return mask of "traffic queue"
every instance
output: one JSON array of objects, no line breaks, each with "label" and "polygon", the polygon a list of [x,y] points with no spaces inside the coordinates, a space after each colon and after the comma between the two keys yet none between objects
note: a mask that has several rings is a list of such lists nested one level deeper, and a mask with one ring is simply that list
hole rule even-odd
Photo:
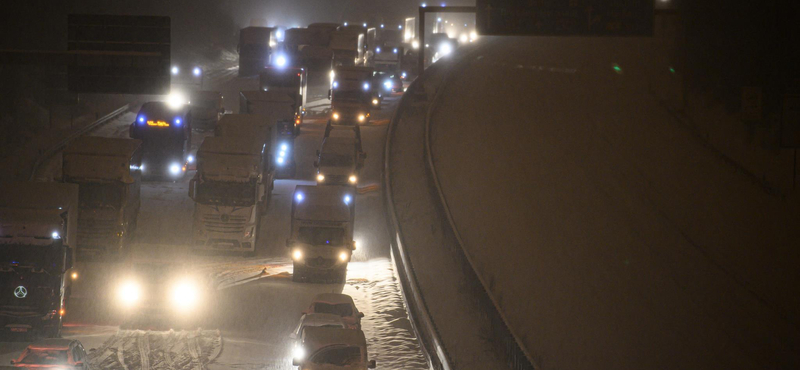
[{"label": "traffic queue", "polygon": [[[14,332],[49,338],[59,337],[73,284],[79,273],[73,262],[102,260],[125,261],[122,272],[108,284],[114,290],[106,294],[123,318],[122,328],[151,327],[155,319],[166,329],[192,324],[184,318],[204,316],[212,293],[208,279],[193,272],[190,266],[173,261],[127,259],[137,230],[142,181],[178,181],[195,168],[187,193],[194,203],[190,252],[256,255],[258,241],[270,237],[261,230],[262,219],[271,206],[275,179],[294,179],[297,169],[294,147],[305,115],[306,77],[304,68],[268,68],[259,76],[259,89],[239,92],[239,114],[225,112],[220,91],[194,91],[189,98],[173,94],[164,101],[145,102],[128,128],[129,138],[79,137],[64,148],[61,181],[41,187],[23,183],[7,183],[0,204],[4,234],[0,237],[3,280],[35,274],[44,268],[52,279],[33,286],[19,285],[14,292],[15,299],[41,295],[40,289],[62,293],[42,302],[33,315],[2,315],[4,327]],[[347,267],[357,246],[354,239],[355,207],[359,174],[367,156],[362,147],[360,126],[369,123],[373,101],[399,89],[374,71],[369,67],[338,67],[331,70],[331,111],[322,142],[314,157],[316,185],[297,185],[292,193],[289,237],[285,243],[292,266],[294,282],[346,283]],[[331,365],[352,368],[375,368],[375,361],[367,359],[366,342],[360,323],[364,314],[358,311],[351,297],[343,294],[327,293],[318,295],[303,314],[293,335],[293,364],[307,370]],[[58,350],[82,347],[80,343],[47,341],[32,344],[17,361],[24,364],[42,348]],[[203,139],[195,154],[192,150],[192,133]],[[80,368],[86,361],[77,355],[67,361]],[[43,253],[20,253],[33,245]]]}]

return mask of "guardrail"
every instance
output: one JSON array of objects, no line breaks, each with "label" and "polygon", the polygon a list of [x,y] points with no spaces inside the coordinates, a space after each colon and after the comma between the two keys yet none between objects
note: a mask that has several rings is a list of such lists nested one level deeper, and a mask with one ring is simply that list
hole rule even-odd
[{"label": "guardrail", "polygon": [[94,122],[78,130],[67,136],[51,148],[49,148],[36,159],[33,166],[29,177],[29,181],[33,181],[40,165],[60,150],[68,143],[72,140],[115,118],[126,111],[130,108],[130,104],[126,104]]},{"label": "guardrail", "polygon": [[[530,354],[521,346],[519,338],[507,324],[507,319],[500,309],[497,300],[490,293],[488,286],[478,273],[474,261],[464,247],[464,242],[455,224],[449,207],[446,198],[443,193],[433,160],[431,144],[431,116],[435,106],[442,96],[444,89],[438,87],[430,103],[425,118],[424,139],[426,161],[439,197],[442,209],[446,216],[448,223],[454,234],[457,242],[466,259],[469,263],[484,291],[494,306],[497,315],[490,315],[491,325],[496,337],[503,338],[503,346],[510,368],[517,370],[530,370],[536,368]],[[473,53],[477,50],[473,49],[462,57],[460,61],[451,65],[440,82],[440,86],[445,85],[451,77],[451,73],[460,64],[469,62]]]},{"label": "guardrail", "polygon": [[394,204],[392,193],[389,164],[391,152],[391,137],[404,105],[408,105],[415,94],[416,87],[420,85],[421,78],[418,78],[407,90],[394,113],[387,130],[384,155],[384,172],[385,206],[388,214],[389,230],[393,237],[392,248],[392,258],[395,263],[401,283],[401,287],[412,325],[421,343],[422,348],[431,368],[435,369],[448,370],[452,369],[446,350],[442,343],[436,326],[430,315],[424,299],[421,294],[413,267],[403,245],[403,240]]}]

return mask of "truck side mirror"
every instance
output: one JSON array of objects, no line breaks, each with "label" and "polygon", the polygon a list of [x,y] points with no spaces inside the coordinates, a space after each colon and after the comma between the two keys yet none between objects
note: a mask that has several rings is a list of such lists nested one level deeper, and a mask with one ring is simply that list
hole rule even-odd
[{"label": "truck side mirror", "polygon": [[193,201],[195,198],[195,194],[196,182],[198,182],[194,178],[190,180],[189,187],[189,196]]},{"label": "truck side mirror", "polygon": [[375,360],[370,360],[367,366],[369,370],[370,369],[375,369],[377,365]]}]

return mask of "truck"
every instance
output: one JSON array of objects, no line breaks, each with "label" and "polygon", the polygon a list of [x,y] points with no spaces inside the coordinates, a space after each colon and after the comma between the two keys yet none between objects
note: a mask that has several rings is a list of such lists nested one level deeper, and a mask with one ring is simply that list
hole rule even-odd
[{"label": "truck", "polygon": [[183,103],[170,104],[162,101],[151,101],[143,104],[130,128],[130,138],[142,140],[142,164],[139,170],[144,178],[165,179],[174,180],[181,177],[185,174],[191,149],[192,127],[192,114],[187,104]]},{"label": "truck", "polygon": [[[189,195],[195,202],[195,208],[193,216],[193,249],[199,251],[215,251],[238,252],[248,255],[254,255],[262,215],[265,214],[271,198],[274,176],[271,153],[272,147],[272,134],[270,129],[261,118],[238,125],[220,125],[219,132],[229,136],[218,136],[206,138],[197,153],[197,172],[190,182]],[[225,115],[226,120],[236,120],[248,115]]]},{"label": "truck", "polygon": [[373,69],[369,67],[352,67],[338,66],[333,71],[333,79],[329,93],[329,97],[331,101],[331,115],[328,125],[339,125],[352,126],[360,124],[366,124],[369,122],[371,103],[373,99],[373,90],[371,84]]},{"label": "truck", "polygon": [[243,77],[256,75],[269,63],[271,52],[277,41],[275,34],[276,28],[266,27],[247,27],[241,29],[239,35],[239,42],[237,47],[237,51],[239,55],[239,67],[238,76]]},{"label": "truck", "polygon": [[223,97],[220,91],[195,91],[190,94],[189,108],[193,117],[194,129],[201,131],[208,131],[213,130],[220,117],[226,112],[223,106]]},{"label": "truck", "polygon": [[353,238],[353,231],[355,215],[355,192],[350,187],[297,185],[292,198],[290,236],[286,243],[293,262],[293,280],[299,282],[319,279],[341,283],[346,281],[347,266],[356,247]]},{"label": "truck", "polygon": [[133,139],[96,137],[83,136],[75,139],[66,146],[63,152],[63,182],[79,185],[79,216],[77,222],[77,239],[74,246],[79,255],[88,259],[101,256],[122,256],[135,233],[140,204],[141,168],[141,141]]},{"label": "truck", "polygon": [[333,66],[355,66],[363,63],[364,34],[362,27],[352,26],[340,26],[332,33],[331,38],[330,47],[333,52]]},{"label": "truck", "polygon": [[74,258],[73,247],[77,231],[79,185],[54,182],[0,182],[0,239],[0,329],[3,337],[12,334],[20,334],[38,337],[56,337],[60,335],[72,281]]},{"label": "truck", "polygon": [[[289,67],[282,68],[276,67],[267,67],[259,76],[259,82],[262,91],[268,92],[281,93],[286,95],[293,101],[292,108],[294,110],[293,125],[293,130],[295,135],[299,135],[305,113],[305,109],[307,94],[307,73],[305,68]],[[289,118],[288,117],[282,117],[278,119],[284,120]]]}]

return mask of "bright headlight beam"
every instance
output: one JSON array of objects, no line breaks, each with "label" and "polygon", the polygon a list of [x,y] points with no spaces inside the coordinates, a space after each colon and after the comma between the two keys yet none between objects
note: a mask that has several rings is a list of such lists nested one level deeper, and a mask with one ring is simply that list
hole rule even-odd
[{"label": "bright headlight beam", "polygon": [[341,252],[339,255],[339,259],[342,261],[347,261],[348,256],[346,252]]},{"label": "bright headlight beam", "polygon": [[194,307],[197,303],[199,299],[199,291],[195,285],[188,281],[181,281],[173,286],[172,291],[172,299],[177,308],[184,309],[188,309]]},{"label": "bright headlight beam", "polygon": [[181,171],[181,166],[178,164],[174,163],[170,166],[169,170],[171,174],[176,175],[180,173]]},{"label": "bright headlight beam", "polygon": [[126,304],[132,304],[137,302],[141,297],[141,288],[136,282],[132,281],[127,281],[121,285],[119,289],[118,296],[121,301]]},{"label": "bright headlight beam", "polygon": [[323,174],[318,174],[316,177],[317,181],[322,182],[320,181],[324,181],[325,177]]},{"label": "bright headlight beam", "polygon": [[302,251],[298,249],[297,249],[295,250],[294,250],[292,255],[293,259],[297,260],[302,259],[303,255]]}]

